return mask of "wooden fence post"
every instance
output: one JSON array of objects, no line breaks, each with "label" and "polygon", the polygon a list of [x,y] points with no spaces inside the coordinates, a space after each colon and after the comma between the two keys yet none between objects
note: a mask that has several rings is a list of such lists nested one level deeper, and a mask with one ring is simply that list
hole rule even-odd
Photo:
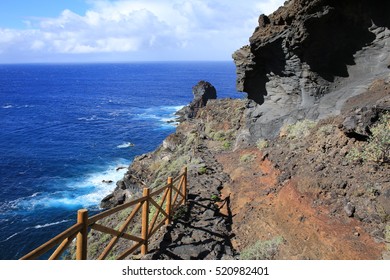
[{"label": "wooden fence post", "polygon": [[88,225],[88,210],[86,209],[80,209],[82,210],[78,210],[77,218],[77,222],[78,224],[82,224],[83,226],[80,231],[77,235],[76,250],[76,259],[79,260],[86,260],[87,258],[87,245]]},{"label": "wooden fence post", "polygon": [[183,174],[184,178],[183,182],[184,186],[183,191],[184,199],[183,203],[186,204],[187,202],[187,167],[184,167],[184,176]]},{"label": "wooden fence post", "polygon": [[144,188],[143,191],[143,197],[147,198],[146,199],[143,203],[142,214],[142,230],[141,234],[144,241],[144,243],[141,248],[141,254],[144,255],[148,253],[148,234],[149,214],[149,201],[150,189],[148,188]]},{"label": "wooden fence post", "polygon": [[171,222],[172,218],[172,214],[171,212],[172,208],[171,203],[172,205],[172,181],[173,181],[172,177],[168,177],[167,184],[168,182],[168,187],[167,192],[168,190],[166,201],[166,212],[168,215],[168,217],[165,223],[167,225],[169,225]]}]

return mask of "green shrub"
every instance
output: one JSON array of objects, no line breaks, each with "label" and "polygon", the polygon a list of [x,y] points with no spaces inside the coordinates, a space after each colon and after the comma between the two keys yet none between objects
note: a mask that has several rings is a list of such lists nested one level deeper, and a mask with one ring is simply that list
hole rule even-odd
[{"label": "green shrub", "polygon": [[206,174],[207,170],[207,167],[205,166],[201,166],[198,170],[198,174],[201,175]]},{"label": "green shrub", "polygon": [[240,158],[240,163],[247,163],[253,161],[256,157],[255,155],[251,154],[243,154]]},{"label": "green shrub", "polygon": [[195,133],[190,133],[187,137],[186,141],[184,145],[187,149],[189,149],[194,145],[198,142],[197,141],[198,135]]},{"label": "green shrub", "polygon": [[390,114],[388,113],[383,115],[375,126],[371,128],[372,135],[369,137],[368,144],[364,147],[363,154],[363,160],[367,161],[382,162],[390,162]]},{"label": "green shrub", "polygon": [[362,160],[362,152],[357,148],[352,148],[348,153],[346,156],[347,160],[350,161],[358,161]]},{"label": "green shrub", "polygon": [[318,131],[319,135],[323,136],[327,136],[331,135],[334,131],[334,126],[331,124],[325,124],[327,125],[322,125],[319,129]]},{"label": "green shrub", "polygon": [[229,141],[224,141],[222,145],[223,149],[225,150],[229,150],[231,147],[231,142]]},{"label": "green shrub", "polygon": [[216,132],[213,136],[213,139],[216,141],[224,141],[226,140],[226,136],[224,131],[220,131]]},{"label": "green shrub", "polygon": [[210,196],[210,198],[212,201],[219,202],[221,201],[221,199],[218,195],[214,194]]},{"label": "green shrub", "polygon": [[[386,250],[387,250],[389,254],[390,252],[390,224],[387,224],[385,227],[384,231],[386,246]],[[390,258],[390,255],[389,256]]]},{"label": "green shrub", "polygon": [[375,126],[371,127],[371,131],[372,135],[369,137],[368,142],[361,150],[354,148],[348,152],[347,159],[354,161],[360,160],[361,161],[381,163],[385,162],[386,163],[390,162],[390,114],[386,112],[379,120]]},{"label": "green shrub", "polygon": [[310,130],[314,127],[316,126],[316,122],[308,120],[304,120],[302,121],[298,121],[297,123],[289,125],[285,125],[282,129],[289,140],[290,139],[294,139],[306,137],[310,134]]},{"label": "green shrub", "polygon": [[263,150],[263,149],[268,147],[269,146],[269,142],[267,140],[260,138],[256,143],[256,145],[259,150]]},{"label": "green shrub", "polygon": [[240,259],[243,260],[270,260],[274,259],[279,249],[280,244],[284,243],[283,242],[283,237],[282,239],[281,235],[270,240],[262,241],[258,241],[252,245],[244,249],[240,254]]}]

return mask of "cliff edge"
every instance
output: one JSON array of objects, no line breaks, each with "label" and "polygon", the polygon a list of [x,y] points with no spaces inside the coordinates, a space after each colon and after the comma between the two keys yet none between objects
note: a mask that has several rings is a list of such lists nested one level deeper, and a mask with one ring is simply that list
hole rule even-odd
[{"label": "cliff edge", "polygon": [[159,232],[151,244],[148,259],[390,259],[390,25],[390,2],[376,0],[366,1],[292,0],[269,16],[262,15],[249,44],[233,54],[237,69],[237,89],[248,94],[248,99],[233,100],[229,99],[218,100],[212,86],[205,82],[201,82],[209,91],[207,103],[196,92],[194,102],[181,112],[181,122],[174,133],[166,138],[155,151],[136,158],[112,195],[104,199],[105,207],[111,207],[136,197],[144,185],[153,188],[164,184],[168,176],[176,176],[183,166],[188,166],[188,203],[169,225]]},{"label": "cliff edge", "polygon": [[270,138],[276,137],[283,124],[292,123],[306,118],[314,120],[339,114],[347,100],[364,92],[374,80],[388,77],[390,64],[390,19],[388,15],[390,11],[390,3],[386,1],[347,0],[343,1],[323,0],[291,0],[270,15],[260,15],[258,25],[249,40],[250,44],[236,51],[233,56],[237,69],[237,90],[248,93],[248,98],[254,101],[253,108],[248,112],[251,123],[249,128],[254,139],[261,137]]}]

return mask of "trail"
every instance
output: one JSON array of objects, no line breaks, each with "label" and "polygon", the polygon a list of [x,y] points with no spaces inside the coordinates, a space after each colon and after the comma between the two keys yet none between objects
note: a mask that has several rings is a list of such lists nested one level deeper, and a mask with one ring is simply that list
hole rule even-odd
[{"label": "trail", "polygon": [[[204,174],[200,174],[196,171],[192,170],[189,172],[188,201],[186,206],[179,210],[173,223],[165,228],[160,235],[156,237],[149,247],[150,253],[143,258],[147,259],[165,259],[188,260],[192,259],[203,260],[234,259],[237,256],[231,242],[232,235],[232,218],[229,198],[217,203],[223,183],[230,180],[228,175],[224,173],[222,167],[216,160],[207,147],[200,144],[194,153],[194,157],[200,157],[205,163],[207,169]],[[222,207],[227,209],[227,215],[222,214],[220,210]]]}]

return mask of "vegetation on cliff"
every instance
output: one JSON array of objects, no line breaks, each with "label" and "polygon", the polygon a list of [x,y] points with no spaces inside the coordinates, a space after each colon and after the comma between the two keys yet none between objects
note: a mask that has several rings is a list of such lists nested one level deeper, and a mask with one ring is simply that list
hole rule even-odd
[{"label": "vegetation on cliff", "polygon": [[[234,259],[240,258],[248,259],[389,259],[390,195],[389,165],[390,133],[389,119],[390,103],[389,49],[390,35],[387,13],[389,6],[386,1],[377,1],[367,10],[368,1],[319,1],[291,0],[269,17],[262,15],[249,45],[234,53],[238,77],[238,89],[248,92],[249,99],[237,100],[210,100],[188,107],[175,133],[169,136],[156,151],[136,158],[112,197],[128,199],[136,196],[142,186],[156,187],[164,183],[167,176],[175,176],[184,164],[189,170],[189,203],[173,223],[165,228],[151,245],[152,251],[146,258],[159,259]],[[347,41],[337,40],[350,33]],[[359,39],[360,30],[367,36]],[[322,32],[330,36],[317,37]],[[338,30],[336,22],[342,24]]]}]

